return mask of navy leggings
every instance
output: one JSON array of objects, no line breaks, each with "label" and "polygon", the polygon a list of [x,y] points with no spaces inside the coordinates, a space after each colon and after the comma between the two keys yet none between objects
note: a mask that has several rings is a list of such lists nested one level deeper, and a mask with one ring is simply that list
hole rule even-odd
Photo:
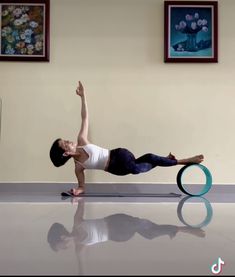
[{"label": "navy leggings", "polygon": [[128,150],[124,148],[119,148],[111,150],[110,155],[110,159],[108,167],[106,171],[113,174],[118,175],[137,174],[146,172],[152,169],[157,166],[167,167],[169,166],[173,166],[177,164],[177,160],[159,156],[151,153],[146,154],[136,159],[134,155]]}]

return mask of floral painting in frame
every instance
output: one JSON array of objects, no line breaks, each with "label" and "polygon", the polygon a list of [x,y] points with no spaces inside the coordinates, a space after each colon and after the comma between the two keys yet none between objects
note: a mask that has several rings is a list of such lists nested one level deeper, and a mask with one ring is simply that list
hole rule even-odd
[{"label": "floral painting in frame", "polygon": [[218,62],[218,3],[215,1],[164,1],[164,14],[165,18],[164,33],[165,36],[164,57],[165,62]]},{"label": "floral painting in frame", "polygon": [[50,4],[49,0],[37,0],[33,1],[25,0],[13,0],[9,1],[3,0],[0,3],[0,24],[1,28],[0,45],[1,43],[0,61],[49,61],[49,12]]}]

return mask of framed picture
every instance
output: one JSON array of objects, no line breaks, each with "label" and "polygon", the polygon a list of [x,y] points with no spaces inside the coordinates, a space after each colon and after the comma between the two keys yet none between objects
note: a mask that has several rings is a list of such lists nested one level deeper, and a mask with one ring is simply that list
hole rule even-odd
[{"label": "framed picture", "polygon": [[1,28],[0,43],[1,47],[0,56],[0,61],[49,61],[49,18],[50,0],[34,0],[31,1],[27,0],[2,0],[0,3],[0,24]]},{"label": "framed picture", "polygon": [[164,18],[165,22],[164,29],[164,62],[218,62],[218,3],[215,1],[164,1]]}]

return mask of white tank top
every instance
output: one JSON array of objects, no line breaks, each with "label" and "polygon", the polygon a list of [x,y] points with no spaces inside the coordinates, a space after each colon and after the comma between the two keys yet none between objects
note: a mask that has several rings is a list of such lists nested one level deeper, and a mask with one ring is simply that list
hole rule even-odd
[{"label": "white tank top", "polygon": [[105,149],[93,144],[88,144],[84,146],[79,146],[85,150],[89,157],[88,158],[84,163],[81,163],[84,168],[87,169],[97,169],[104,170],[106,165],[109,158],[110,151],[107,149]]},{"label": "white tank top", "polygon": [[87,235],[80,243],[84,244],[85,245],[90,245],[106,241],[108,240],[108,228],[107,224],[104,219],[94,219],[90,220],[85,220],[78,226],[84,229],[86,231]]}]

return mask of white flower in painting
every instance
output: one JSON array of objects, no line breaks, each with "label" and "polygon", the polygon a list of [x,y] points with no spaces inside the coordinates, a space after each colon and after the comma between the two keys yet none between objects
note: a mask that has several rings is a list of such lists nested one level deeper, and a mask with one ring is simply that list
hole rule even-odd
[{"label": "white flower in painting", "polygon": [[31,37],[27,36],[25,38],[25,43],[31,43]]},{"label": "white flower in painting", "polygon": [[2,33],[3,31],[6,35],[11,33],[12,32],[12,28],[8,26],[7,26],[3,28],[2,31]]},{"label": "white flower in painting", "polygon": [[16,8],[13,12],[13,14],[17,17],[21,16],[22,12],[22,9],[20,8]]},{"label": "white flower in painting", "polygon": [[8,35],[7,37],[6,35],[6,40],[10,43],[14,42],[15,40],[13,36],[12,35]]},{"label": "white flower in painting", "polygon": [[7,45],[5,53],[8,54],[12,55],[13,53],[14,55],[15,51],[12,47],[11,45]]},{"label": "white flower in painting", "polygon": [[20,19],[16,19],[14,22],[15,27],[16,26],[19,26],[23,24],[23,21]]},{"label": "white flower in painting", "polygon": [[193,19],[193,16],[188,14],[185,16],[185,18],[188,22],[189,21]]},{"label": "white flower in painting", "polygon": [[197,22],[197,25],[200,26],[202,25],[202,20],[200,18]]},{"label": "white flower in painting", "polygon": [[195,19],[198,19],[199,18],[199,14],[197,13],[195,13],[194,16]]},{"label": "white flower in painting", "polygon": [[38,26],[38,23],[34,21],[32,21],[29,23],[30,27],[35,28],[39,27]]},{"label": "white flower in painting", "polygon": [[12,32],[12,28],[9,26],[7,26],[5,27],[8,34]]},{"label": "white flower in painting", "polygon": [[12,5],[11,5],[9,6],[8,7],[8,11],[11,12],[16,8]]},{"label": "white flower in painting", "polygon": [[202,31],[207,32],[208,32],[208,28],[205,26],[203,26],[202,29]]},{"label": "white flower in painting", "polygon": [[43,41],[43,35],[41,34],[37,35],[35,37],[36,42],[37,41]]},{"label": "white flower in painting", "polygon": [[29,11],[29,7],[28,6],[24,6],[23,8],[22,6],[22,11],[26,12]]},{"label": "white flower in painting", "polygon": [[43,45],[41,41],[38,41],[37,43],[36,41],[35,48],[38,52],[39,51],[41,50]]},{"label": "white flower in painting", "polygon": [[207,20],[205,19],[202,20],[202,24],[203,26],[207,25]]},{"label": "white flower in painting", "polygon": [[20,36],[21,39],[24,40],[25,40],[26,36],[25,37],[25,33],[21,33]]},{"label": "white flower in painting", "polygon": [[186,26],[187,25],[185,21],[181,21],[179,24],[180,28],[184,29]]},{"label": "white flower in painting", "polygon": [[1,33],[2,38],[3,37],[6,37],[7,36],[7,32],[3,29]]},{"label": "white flower in painting", "polygon": [[28,14],[23,14],[21,17],[22,22],[26,23],[29,19],[29,18]]},{"label": "white flower in painting", "polygon": [[177,31],[180,30],[180,26],[178,25],[179,24],[175,25],[175,28]]},{"label": "white flower in painting", "polygon": [[7,16],[9,12],[7,12],[9,11],[5,9],[2,13],[2,16]]},{"label": "white flower in painting", "polygon": [[33,49],[28,49],[27,54],[32,55],[33,55],[34,52]]},{"label": "white flower in painting", "polygon": [[184,49],[182,45],[183,44],[178,44],[177,51],[184,51]]},{"label": "white flower in painting", "polygon": [[27,36],[31,36],[33,33],[32,29],[26,29],[25,32],[26,37]]},{"label": "white flower in painting", "polygon": [[27,49],[25,48],[23,48],[20,50],[21,54],[26,54],[27,53]]},{"label": "white flower in painting", "polygon": [[31,44],[27,45],[27,47],[28,50],[33,50],[34,48],[35,47]]},{"label": "white flower in painting", "polygon": [[191,25],[192,30],[196,30],[197,26],[197,23],[196,22],[192,22]]}]

